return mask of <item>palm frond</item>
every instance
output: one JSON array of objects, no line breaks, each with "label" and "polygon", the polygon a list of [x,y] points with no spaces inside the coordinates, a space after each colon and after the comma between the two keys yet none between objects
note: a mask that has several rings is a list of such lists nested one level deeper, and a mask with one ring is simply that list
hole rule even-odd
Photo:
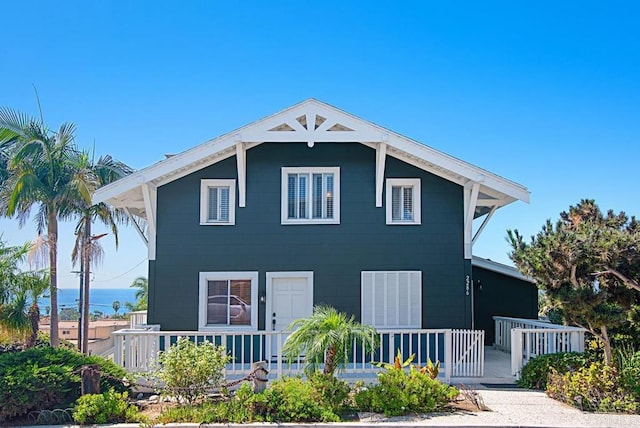
[{"label": "palm frond", "polygon": [[27,255],[27,261],[29,265],[32,269],[40,270],[49,266],[49,247],[47,238],[45,235],[39,234],[31,243],[29,251]]}]

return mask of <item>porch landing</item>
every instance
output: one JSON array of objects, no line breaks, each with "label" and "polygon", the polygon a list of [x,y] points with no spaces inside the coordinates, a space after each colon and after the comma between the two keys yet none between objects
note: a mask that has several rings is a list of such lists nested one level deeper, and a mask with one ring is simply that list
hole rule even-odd
[{"label": "porch landing", "polygon": [[500,351],[491,346],[484,346],[484,377],[457,377],[451,379],[451,383],[457,385],[462,384],[475,386],[479,384],[490,385],[503,385],[507,386],[513,384],[515,387],[516,376],[511,375],[511,357],[509,353]]}]

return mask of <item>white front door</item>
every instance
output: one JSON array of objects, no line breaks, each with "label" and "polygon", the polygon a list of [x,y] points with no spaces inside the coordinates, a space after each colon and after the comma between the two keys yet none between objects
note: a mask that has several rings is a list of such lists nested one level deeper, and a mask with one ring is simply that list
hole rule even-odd
[{"label": "white front door", "polygon": [[[281,331],[286,329],[291,323],[297,319],[311,316],[313,311],[313,272],[268,272],[266,284],[266,313],[265,326],[267,330],[276,331]],[[285,337],[274,337],[273,346],[274,356],[278,349],[277,343],[284,343]]]}]

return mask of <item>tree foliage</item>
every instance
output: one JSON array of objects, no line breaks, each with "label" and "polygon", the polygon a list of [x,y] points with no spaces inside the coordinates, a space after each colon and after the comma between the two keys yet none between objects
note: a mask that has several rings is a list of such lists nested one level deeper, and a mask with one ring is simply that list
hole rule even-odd
[{"label": "tree foliage", "polygon": [[522,273],[533,278],[540,289],[544,290],[566,321],[583,327],[600,339],[604,346],[606,363],[611,364],[611,345],[609,330],[627,322],[633,306],[638,300],[640,273],[640,227],[634,217],[628,217],[624,212],[616,213],[610,210],[604,215],[593,200],[584,200],[560,214],[560,218],[555,224],[549,219],[539,232],[527,243],[518,231],[508,231],[508,240],[513,248],[510,257]]},{"label": "tree foliage", "polygon": [[0,328],[16,338],[27,337],[26,343],[28,348],[34,346],[36,342],[40,315],[38,300],[47,291],[49,284],[49,279],[46,273],[35,271],[22,271],[18,268],[18,264],[23,261],[30,248],[29,243],[16,247],[7,247],[4,242],[0,241]]},{"label": "tree foliage", "polygon": [[136,278],[130,286],[130,288],[136,288],[135,297],[137,301],[134,305],[128,302],[124,302],[127,309],[131,311],[138,311],[147,310],[148,306],[148,278],[140,276]]},{"label": "tree foliage", "polygon": [[283,353],[290,362],[304,354],[305,364],[304,372],[309,376],[317,371],[320,364],[324,362],[323,374],[333,375],[335,371],[343,367],[350,355],[355,339],[367,351],[374,349],[377,343],[378,334],[373,327],[357,323],[352,315],[349,319],[345,313],[340,313],[334,308],[327,306],[316,306],[311,317],[296,320],[287,328],[294,331],[287,339],[283,347]]},{"label": "tree foliage", "polygon": [[32,209],[36,211],[35,216],[38,235],[47,232],[47,244],[49,251],[49,263],[51,314],[51,344],[58,346],[57,265],[58,220],[69,219],[73,216],[72,208],[75,200],[82,199],[90,203],[92,189],[95,189],[95,182],[78,169],[79,155],[74,142],[75,126],[71,123],[64,123],[55,131],[49,129],[40,118],[34,118],[7,108],[0,108],[0,145],[3,151],[3,174],[5,178],[0,189],[0,214],[10,217],[17,217],[21,227],[31,216]]}]

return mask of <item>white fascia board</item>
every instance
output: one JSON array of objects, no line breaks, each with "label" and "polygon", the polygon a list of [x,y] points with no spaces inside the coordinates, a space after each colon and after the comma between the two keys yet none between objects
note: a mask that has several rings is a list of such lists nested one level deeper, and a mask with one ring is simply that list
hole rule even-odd
[{"label": "white fascia board", "polygon": [[[525,187],[438,151],[387,129],[314,99],[310,99],[228,133],[136,172],[96,191],[93,198],[94,203],[105,202],[142,184],[154,181],[156,185],[162,185],[221,160],[224,156],[211,158],[236,145],[239,135],[242,142],[250,142],[249,148],[266,141],[289,142],[355,142],[366,143],[383,141],[388,144],[388,154],[420,168],[462,185],[469,180],[481,182],[483,193],[487,189],[492,189],[510,198],[529,202],[529,193]],[[323,131],[329,124],[314,131],[306,131],[296,119],[301,116],[312,117],[312,113],[355,130],[353,131]],[[296,131],[267,131],[286,122]],[[229,156],[236,154],[234,149]],[[396,151],[407,155],[399,155]]]},{"label": "white fascia board", "polygon": [[159,178],[176,172],[217,153],[233,147],[235,152],[235,141],[233,137],[233,133],[228,133],[219,140],[205,143],[178,155],[173,156],[136,172],[113,183],[98,189],[94,194],[93,200],[94,204],[107,201],[112,198],[142,184],[151,182]]},{"label": "white fascia board", "polygon": [[526,282],[535,283],[533,279],[524,275],[519,272],[516,268],[493,261],[476,256],[472,256],[472,266],[481,268],[498,273],[518,279]]},{"label": "white fascia board", "polygon": [[422,144],[398,135],[391,135],[389,139],[389,144],[404,152],[426,160],[452,173],[466,178],[473,181],[478,181],[484,186],[498,191],[504,194],[515,198],[524,202],[529,203],[529,193],[526,188],[518,184],[505,179],[485,170],[431,148]]}]

